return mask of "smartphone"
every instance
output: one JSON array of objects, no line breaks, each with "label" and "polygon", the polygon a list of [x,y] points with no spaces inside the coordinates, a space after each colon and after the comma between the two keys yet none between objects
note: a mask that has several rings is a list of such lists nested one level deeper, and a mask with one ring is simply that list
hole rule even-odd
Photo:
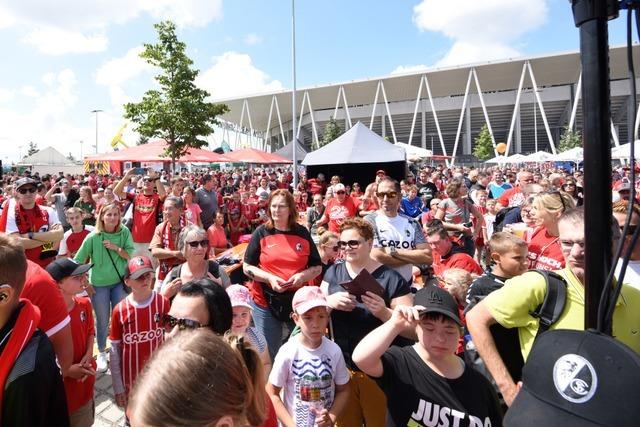
[{"label": "smartphone", "polygon": [[141,167],[138,167],[134,169],[134,173],[137,175],[145,175],[146,173],[146,169]]}]

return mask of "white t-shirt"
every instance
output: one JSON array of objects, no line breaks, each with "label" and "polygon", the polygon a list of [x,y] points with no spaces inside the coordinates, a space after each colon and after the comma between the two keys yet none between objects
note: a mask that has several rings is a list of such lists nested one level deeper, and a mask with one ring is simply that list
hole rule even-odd
[{"label": "white t-shirt", "polygon": [[[640,260],[630,260],[627,266],[623,283],[627,284],[635,288],[640,290]],[[619,277],[620,270],[622,263],[622,259],[619,259],[615,270],[615,278]]]},{"label": "white t-shirt", "polygon": [[[13,198],[8,205],[7,219],[6,232],[7,234],[16,233],[20,232],[16,223],[15,212],[16,202]],[[49,231],[51,227],[57,224],[60,224],[56,210],[48,206],[38,206],[39,208],[48,212],[48,225],[43,225],[37,232],[44,232]]]},{"label": "white t-shirt", "polygon": [[299,342],[300,335],[293,337],[280,348],[275,358],[269,378],[269,382],[275,386],[282,388],[281,395],[285,406],[292,417],[296,426],[314,426],[315,413],[310,409],[314,403],[320,402],[325,409],[329,409],[333,404],[335,393],[335,385],[343,385],[348,383],[350,377],[341,351],[337,344],[324,337],[320,346],[315,349],[306,348]]},{"label": "white t-shirt", "polygon": [[[418,244],[426,243],[423,231],[418,222],[414,219],[400,213],[393,218],[377,212],[366,215],[365,219],[374,226],[374,236],[373,247],[382,248],[394,246],[398,249],[416,249]],[[412,282],[412,263],[393,268],[400,273],[406,281]]]}]

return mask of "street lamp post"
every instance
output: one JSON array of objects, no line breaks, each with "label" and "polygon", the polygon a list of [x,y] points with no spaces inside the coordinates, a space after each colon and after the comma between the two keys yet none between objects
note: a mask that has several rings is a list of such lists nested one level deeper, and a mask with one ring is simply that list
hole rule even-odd
[{"label": "street lamp post", "polygon": [[293,182],[294,192],[297,188],[298,181],[297,150],[296,119],[296,60],[295,37],[295,0],[292,0],[292,71],[293,79],[292,102],[292,125],[293,145],[292,149],[293,173]]},{"label": "street lamp post", "polygon": [[95,152],[97,155],[98,151],[98,116],[100,112],[104,111],[100,109],[95,109],[90,112],[95,114]]},{"label": "street lamp post", "polygon": [[80,161],[83,161],[83,140],[80,140]]}]

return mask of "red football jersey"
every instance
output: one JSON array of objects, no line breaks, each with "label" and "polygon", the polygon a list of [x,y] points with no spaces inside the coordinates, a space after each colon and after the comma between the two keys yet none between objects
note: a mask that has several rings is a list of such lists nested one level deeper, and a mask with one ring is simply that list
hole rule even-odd
[{"label": "red football jersey", "polygon": [[328,226],[329,230],[335,233],[339,233],[340,226],[344,221],[346,219],[355,217],[357,213],[357,209],[350,197],[346,197],[342,203],[336,198],[331,198],[327,204],[324,215],[329,218]]},{"label": "red football jersey", "polygon": [[[73,343],[73,364],[79,363],[86,353],[89,336],[95,335],[94,323],[91,303],[89,298],[84,297],[74,297],[75,305],[69,313],[71,320],[71,328]],[[67,401],[68,410],[70,414],[74,412],[92,399],[94,390],[95,376],[88,375],[83,382],[69,377],[64,377],[64,384]],[[96,365],[95,360],[91,357],[91,365],[95,369]]]},{"label": "red football jersey", "polygon": [[545,227],[538,227],[533,233],[531,239],[528,243],[528,249],[529,269],[555,270],[559,270],[565,267],[565,262],[561,247],[558,240],[558,237],[550,235],[547,231]]},{"label": "red football jersey", "polygon": [[52,336],[66,326],[70,320],[62,294],[53,278],[49,274],[49,273],[37,264],[29,260],[28,261],[25,284],[19,297],[28,299],[40,309],[41,317],[39,328],[47,334],[47,336]]},{"label": "red football jersey", "polygon": [[119,342],[122,348],[121,371],[126,392],[129,393],[139,372],[141,372],[146,362],[163,341],[164,337],[164,330],[162,326],[162,318],[164,314],[168,313],[170,306],[167,299],[154,291],[148,301],[142,304],[135,303],[130,295],[124,299],[113,309],[110,336],[111,342]]},{"label": "red football jersey", "polygon": [[150,243],[153,237],[154,232],[157,225],[157,214],[160,207],[160,200],[157,194],[147,196],[141,193],[136,195],[128,193],[127,198],[133,201],[134,207],[132,234],[133,241],[137,243]]},{"label": "red football jersey", "polygon": [[74,257],[76,253],[79,249],[87,235],[95,228],[91,226],[84,225],[82,230],[74,233],[72,229],[67,230],[64,234],[63,240],[61,241],[59,251],[59,255],[65,255],[70,257]]}]

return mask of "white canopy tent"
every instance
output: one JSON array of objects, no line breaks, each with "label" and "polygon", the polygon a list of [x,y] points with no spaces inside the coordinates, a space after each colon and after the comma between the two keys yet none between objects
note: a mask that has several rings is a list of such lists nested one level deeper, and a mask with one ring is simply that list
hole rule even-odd
[{"label": "white canopy tent", "polygon": [[[632,144],[628,143],[612,148],[611,153],[611,158],[617,160],[630,159],[631,145]],[[635,144],[634,148],[636,158],[640,155],[640,140],[636,140],[634,143]]]},{"label": "white canopy tent", "polygon": [[557,159],[557,157],[550,153],[543,151],[539,151],[528,155],[524,157],[524,162],[540,163],[542,162],[553,161]]},{"label": "white canopy tent", "polygon": [[576,147],[558,154],[554,160],[561,161],[568,161],[579,162],[584,159],[583,148],[581,147]]},{"label": "white canopy tent", "polygon": [[433,151],[419,147],[404,143],[398,142],[394,146],[401,147],[405,150],[407,159],[412,161],[414,160],[427,159],[433,157]]},{"label": "white canopy tent", "polygon": [[527,156],[518,153],[508,157],[505,159],[507,163],[522,163],[526,161],[527,160]]},{"label": "white canopy tent", "polygon": [[499,155],[495,157],[485,161],[485,163],[494,164],[498,164],[507,163],[507,157],[503,155]]}]

